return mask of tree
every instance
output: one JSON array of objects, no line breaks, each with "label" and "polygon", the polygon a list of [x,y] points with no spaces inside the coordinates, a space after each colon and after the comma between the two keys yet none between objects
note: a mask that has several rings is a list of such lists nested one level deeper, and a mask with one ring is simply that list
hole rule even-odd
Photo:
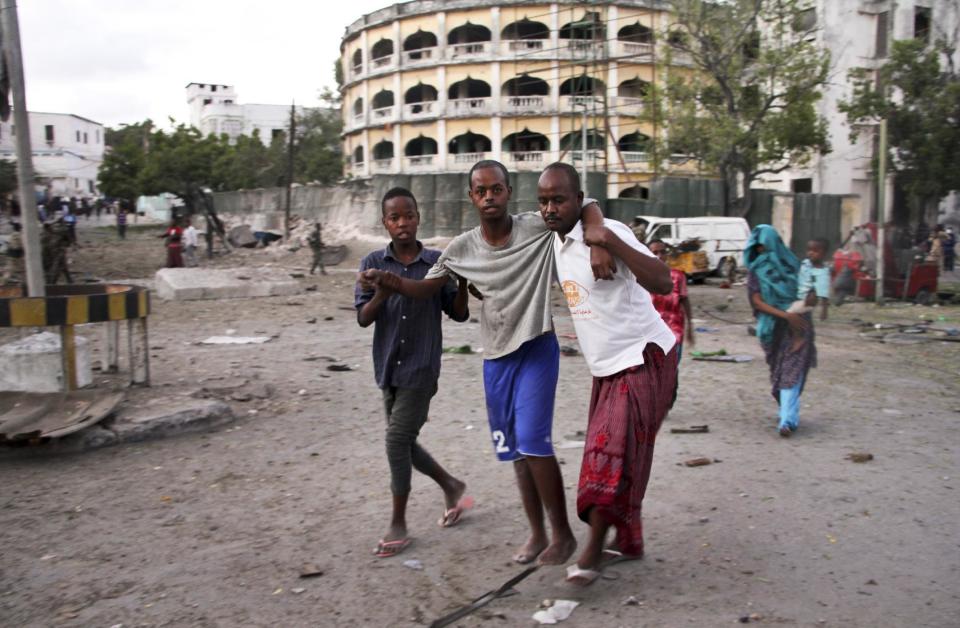
[{"label": "tree", "polygon": [[274,167],[274,157],[260,139],[259,130],[255,130],[253,136],[242,136],[238,137],[235,144],[224,151],[214,163],[211,172],[211,181],[216,181],[224,190],[250,189],[276,184],[269,181],[268,175]]},{"label": "tree", "polygon": [[330,184],[336,182],[342,174],[343,163],[340,137],[342,121],[338,110],[329,106],[307,110],[299,120],[295,145],[294,180],[301,182],[318,182],[324,184]]},{"label": "tree", "polygon": [[141,194],[138,181],[146,159],[145,149],[153,128],[153,123],[149,119],[143,122],[130,125],[122,125],[118,128],[106,128],[105,135],[106,152],[98,174],[98,188],[107,196],[130,199],[134,199]]},{"label": "tree", "polygon": [[195,128],[180,124],[168,133],[158,129],[149,136],[149,148],[144,165],[138,177],[140,194],[151,195],[171,193],[181,198],[191,214],[203,188],[223,189],[223,173],[215,170],[214,164],[223,159],[231,149],[225,136],[216,137],[212,135],[205,137]]},{"label": "tree", "polygon": [[852,72],[853,93],[850,100],[841,103],[840,110],[846,113],[851,130],[851,139],[856,140],[863,126],[886,118],[890,151],[889,166],[897,181],[907,193],[909,201],[922,220],[935,221],[937,203],[952,190],[960,189],[960,76],[953,62],[958,43],[942,34],[930,45],[919,39],[893,41],[888,61],[875,73],[861,68]]},{"label": "tree", "polygon": [[724,213],[744,215],[750,210],[750,186],[760,175],[779,172],[808,162],[813,153],[829,152],[826,122],[815,109],[828,75],[829,55],[814,45],[816,25],[803,0],[670,0],[672,21],[663,35],[667,42],[665,58],[658,64],[658,73],[667,79],[650,87],[644,119],[658,126],[667,123],[666,134],[656,133],[652,144],[654,166],[657,172],[668,154],[674,162],[682,155],[696,160],[719,174],[725,186]]}]

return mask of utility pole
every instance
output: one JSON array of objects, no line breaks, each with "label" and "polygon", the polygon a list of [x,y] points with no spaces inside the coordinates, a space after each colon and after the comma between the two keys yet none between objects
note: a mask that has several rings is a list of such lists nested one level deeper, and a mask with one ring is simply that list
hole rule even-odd
[{"label": "utility pole", "polygon": [[879,147],[877,176],[878,180],[877,201],[878,205],[877,218],[877,284],[875,290],[876,304],[882,304],[884,300],[885,266],[886,257],[885,248],[885,225],[887,217],[886,206],[886,180],[887,158],[887,119],[881,119],[879,126]]},{"label": "utility pole", "polygon": [[28,297],[45,297],[45,282],[43,274],[40,239],[29,124],[29,117],[26,105],[22,54],[16,4],[16,0],[0,0],[0,32],[2,36],[2,47],[7,63],[13,100],[14,121],[17,131],[16,137],[17,167],[21,217],[25,255],[25,263]]},{"label": "utility pole", "polygon": [[581,185],[584,196],[588,196],[588,187],[587,178],[588,174],[587,153],[587,140],[588,136],[587,127],[587,112],[588,104],[585,99],[583,102],[583,111],[581,135]]},{"label": "utility pole", "polygon": [[290,234],[291,200],[294,169],[294,145],[295,123],[295,102],[292,102],[290,112],[290,121],[288,133],[288,144],[287,185],[285,205],[284,239],[289,240]]}]

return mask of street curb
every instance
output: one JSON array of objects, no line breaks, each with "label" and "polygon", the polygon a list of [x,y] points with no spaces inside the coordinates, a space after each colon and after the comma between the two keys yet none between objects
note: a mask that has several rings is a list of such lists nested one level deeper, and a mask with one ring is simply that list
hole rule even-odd
[{"label": "street curb", "polygon": [[212,430],[234,421],[236,417],[229,405],[220,400],[183,400],[156,402],[137,408],[121,407],[114,416],[98,424],[61,438],[36,445],[0,448],[0,460],[8,460],[43,456],[80,453],[118,444],[143,442],[149,440]]}]

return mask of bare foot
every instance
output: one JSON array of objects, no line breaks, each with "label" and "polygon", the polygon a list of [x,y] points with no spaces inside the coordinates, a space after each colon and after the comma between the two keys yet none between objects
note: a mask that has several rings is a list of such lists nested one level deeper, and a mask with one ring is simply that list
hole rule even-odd
[{"label": "bare foot", "polygon": [[528,564],[536,560],[547,547],[547,540],[533,535],[527,542],[513,557],[514,561],[519,564]]},{"label": "bare foot", "polygon": [[577,547],[577,540],[571,535],[563,537],[554,541],[541,553],[537,562],[540,565],[558,565],[565,564],[573,554]]}]

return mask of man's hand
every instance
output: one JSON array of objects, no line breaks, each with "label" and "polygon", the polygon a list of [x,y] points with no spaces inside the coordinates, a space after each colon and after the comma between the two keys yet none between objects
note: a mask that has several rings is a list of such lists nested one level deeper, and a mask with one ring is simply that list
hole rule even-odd
[{"label": "man's hand", "polygon": [[692,320],[688,319],[686,322],[686,341],[690,347],[695,346],[696,342],[694,328]]},{"label": "man's hand", "polygon": [[614,257],[606,248],[608,230],[602,226],[584,226],[584,243],[590,246],[590,250],[591,266],[596,280],[609,280],[613,279],[616,272],[616,263]]},{"label": "man's hand", "polygon": [[469,282],[468,286],[468,290],[470,294],[480,301],[484,301],[484,297],[475,284]]},{"label": "man's hand", "polygon": [[400,277],[390,272],[374,269],[370,269],[360,274],[358,280],[365,290],[372,290],[392,292],[397,292],[400,287]]}]

